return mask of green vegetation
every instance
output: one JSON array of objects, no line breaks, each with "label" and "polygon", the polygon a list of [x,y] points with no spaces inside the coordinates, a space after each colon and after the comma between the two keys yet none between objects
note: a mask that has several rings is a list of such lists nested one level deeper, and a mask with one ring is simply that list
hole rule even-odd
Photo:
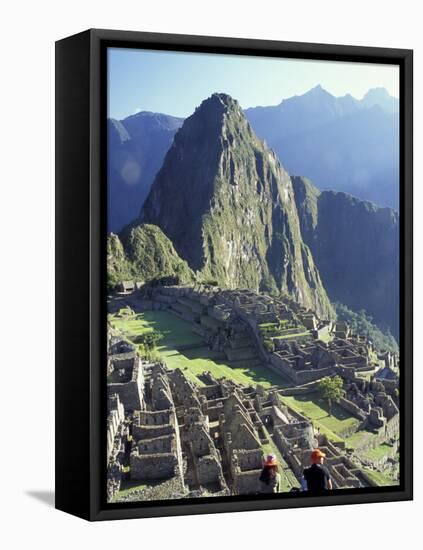
[{"label": "green vegetation", "polygon": [[340,303],[334,303],[338,319],[346,322],[350,325],[353,332],[368,337],[372,342],[375,348],[381,351],[388,350],[395,353],[399,353],[399,348],[397,342],[390,332],[389,329],[384,332],[372,322],[372,317],[363,309],[357,312],[353,311],[346,306]]},{"label": "green vegetation", "polygon": [[131,280],[148,281],[167,276],[175,276],[182,282],[192,282],[196,278],[186,262],[179,257],[172,243],[157,226],[146,224],[141,224],[136,227],[127,229],[121,236],[122,241],[114,234],[109,235],[107,243],[108,273],[109,287],[113,287],[123,280]]},{"label": "green vegetation", "polygon": [[[369,202],[358,199],[350,195],[333,191],[318,191],[311,183],[300,177],[293,177],[292,180],[303,241],[310,247],[314,260],[329,296],[335,297],[342,304],[335,304],[339,319],[358,325],[357,334],[366,334],[380,350],[387,349],[397,352],[397,344],[385,328],[390,327],[393,337],[398,337],[398,281],[396,277],[387,275],[392,273],[398,258],[398,239],[399,221],[398,212],[379,207]],[[373,316],[374,320],[358,311],[364,307]],[[354,236],[350,233],[354,226]]]},{"label": "green vegetation", "polygon": [[136,314],[132,308],[128,306],[127,306],[120,309],[116,316],[122,318],[133,318],[137,315]]},{"label": "green vegetation", "polygon": [[386,443],[384,443],[374,448],[372,448],[360,453],[363,457],[373,461],[377,461],[382,459],[385,457],[390,457],[394,455],[394,447]]},{"label": "green vegetation", "polygon": [[312,182],[308,178],[299,176],[292,176],[293,190],[294,190],[296,205],[299,211],[302,215],[300,219],[301,223],[301,231],[306,233],[306,230],[311,232],[315,229],[318,223],[318,199],[321,193],[318,188],[314,186]]},{"label": "green vegetation", "polygon": [[[291,339],[295,338],[295,339],[310,335],[310,332],[300,323],[294,320],[282,319],[277,322],[273,322],[263,323],[259,325],[259,333],[263,340],[263,344],[266,350],[270,352],[274,350],[275,347],[274,340]],[[295,330],[295,333],[283,333],[289,330]]]},{"label": "green vegetation", "polygon": [[273,341],[270,339],[265,339],[263,342],[263,344],[266,350],[270,353],[274,351],[275,349],[275,347]]},{"label": "green vegetation", "polygon": [[122,243],[117,235],[112,234],[107,236],[107,263],[108,285],[109,289],[113,289],[123,280],[131,279],[133,275],[132,267],[127,259]]},{"label": "green vegetation", "polygon": [[197,384],[202,385],[201,376],[205,371],[210,371],[215,378],[226,378],[231,379],[238,383],[249,386],[254,386],[260,383],[263,387],[268,388],[276,384],[286,384],[286,381],[277,375],[270,372],[268,368],[253,363],[249,368],[244,360],[241,366],[234,362],[230,362],[225,359],[215,357],[215,353],[211,351],[206,347],[189,350],[185,350],[180,352],[176,349],[161,351],[161,354],[167,365],[171,368],[181,368],[188,377]]},{"label": "green vegetation", "polygon": [[262,323],[258,325],[260,332],[263,331],[264,331],[269,328],[274,328],[278,326],[278,324],[274,322],[268,322],[266,323]]},{"label": "green vegetation", "polygon": [[158,333],[162,336],[156,348],[160,356],[170,368],[181,368],[188,377],[197,384],[202,385],[201,376],[204,371],[209,371],[217,378],[225,377],[233,380],[241,384],[254,386],[260,384],[267,388],[276,385],[283,387],[292,386],[291,382],[255,361],[230,362],[222,358],[222,354],[211,351],[204,343],[200,336],[192,332],[191,324],[166,311],[150,311],[137,315],[122,315],[123,309],[119,313],[109,317],[111,325],[122,332],[125,337],[136,344],[139,337],[149,333]]},{"label": "green vegetation", "polygon": [[275,336],[274,339],[282,340],[285,339],[297,339],[305,336],[310,335],[310,332],[307,330],[304,331],[292,334],[282,335]]},{"label": "green vegetation", "polygon": [[365,468],[362,470],[379,486],[391,486],[397,484],[398,482],[392,477],[387,473],[369,469]]},{"label": "green vegetation", "polygon": [[281,402],[310,419],[315,427],[319,429],[321,433],[327,435],[329,439],[335,442],[343,441],[344,434],[355,428],[358,428],[360,421],[351,415],[344,409],[335,403],[332,404],[332,413],[330,416],[327,401],[317,392],[311,392],[307,394],[290,396],[280,396]]},{"label": "green vegetation", "polygon": [[291,321],[287,319],[280,319],[277,323],[275,322],[263,323],[259,325],[259,331],[262,336],[276,336],[280,335],[281,331],[284,331],[288,329],[295,329],[300,333],[306,331],[306,328],[300,323],[295,321]]},{"label": "green vegetation", "polygon": [[369,444],[372,439],[377,439],[377,434],[363,430],[360,430],[345,439],[345,443],[347,448],[354,450],[359,449]]},{"label": "green vegetation", "polygon": [[157,482],[143,483],[138,480],[124,480],[121,485],[120,489],[114,496],[111,502],[115,502],[130,495],[131,493],[135,493],[143,490],[147,487],[157,484]]},{"label": "green vegetation", "polygon": [[327,401],[329,410],[329,415],[332,416],[332,406],[333,402],[339,402],[340,398],[346,393],[343,389],[343,379],[337,375],[333,377],[324,377],[319,381],[318,388],[323,398]]},{"label": "green vegetation", "polygon": [[198,335],[192,332],[190,324],[180,319],[171,313],[164,311],[147,311],[131,317],[120,318],[121,309],[117,315],[112,316],[111,321],[112,325],[126,335],[133,341],[135,337],[149,333],[159,333],[163,336],[160,342],[160,347],[170,349],[176,345],[188,347],[203,342],[202,338]]},{"label": "green vegetation", "polygon": [[151,351],[157,347],[159,341],[163,339],[163,335],[161,333],[152,331],[154,332],[147,332],[143,334],[133,337],[133,341],[138,344],[142,346],[146,351]]},{"label": "green vegetation", "polygon": [[208,279],[207,277],[202,279],[201,278],[201,283],[206,285],[215,286],[219,286],[219,283],[217,279],[209,277]]},{"label": "green vegetation", "polygon": [[332,341],[334,337],[333,333],[328,331],[327,332],[319,336],[319,340],[323,342],[328,343]]}]

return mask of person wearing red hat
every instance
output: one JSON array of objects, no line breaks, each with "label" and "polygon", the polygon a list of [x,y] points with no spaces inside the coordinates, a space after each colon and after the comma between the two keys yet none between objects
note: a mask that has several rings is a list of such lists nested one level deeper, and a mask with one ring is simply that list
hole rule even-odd
[{"label": "person wearing red hat", "polygon": [[263,464],[263,468],[259,479],[261,488],[261,493],[276,493],[280,492],[281,486],[281,477],[279,472],[277,459],[275,455],[268,455],[265,460]]},{"label": "person wearing red hat", "polygon": [[332,481],[329,472],[325,466],[323,466],[324,460],[326,456],[320,449],[314,449],[311,453],[310,458],[311,466],[304,469],[304,478],[306,482],[308,492],[316,494],[320,494],[333,488]]}]

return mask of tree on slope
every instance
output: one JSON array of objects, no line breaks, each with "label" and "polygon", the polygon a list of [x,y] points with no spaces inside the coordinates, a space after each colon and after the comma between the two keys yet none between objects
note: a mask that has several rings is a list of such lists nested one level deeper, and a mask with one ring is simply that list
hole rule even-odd
[{"label": "tree on slope", "polygon": [[343,379],[337,375],[333,377],[325,377],[321,379],[318,385],[319,390],[323,398],[327,401],[329,409],[329,415],[332,416],[332,402],[339,402],[340,398],[346,393],[343,389]]}]

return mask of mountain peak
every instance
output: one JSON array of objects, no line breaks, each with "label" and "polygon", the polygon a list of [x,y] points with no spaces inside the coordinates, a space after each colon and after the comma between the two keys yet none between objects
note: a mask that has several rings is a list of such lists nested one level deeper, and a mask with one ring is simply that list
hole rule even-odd
[{"label": "mountain peak", "polygon": [[368,90],[361,101],[362,105],[367,108],[377,106],[384,110],[388,112],[395,113],[399,111],[399,100],[396,98],[390,95],[388,91],[383,87],[376,87]]},{"label": "mountain peak", "polygon": [[312,88],[305,93],[304,96],[317,96],[315,97],[324,96],[329,96],[334,97],[326,89],[321,86],[321,84],[318,84]]},{"label": "mountain peak", "polygon": [[221,139],[227,139],[229,136],[237,134],[251,137],[252,131],[246,118],[238,102],[229,95],[225,93],[215,93],[206,99],[197,107],[192,115],[186,119],[180,131],[176,134],[174,143],[177,144],[185,139],[194,140],[197,144],[201,141],[210,152],[217,147],[221,147],[220,143]]},{"label": "mountain peak", "polygon": [[138,111],[133,114],[126,117],[123,121],[124,122],[129,120],[138,119],[164,120],[167,119],[176,119],[179,117],[172,117],[172,115],[168,115],[163,113],[141,110],[142,111]]},{"label": "mountain peak", "polygon": [[185,122],[177,133],[151,188],[136,224],[145,223],[158,226],[172,242],[178,255],[203,278],[216,280],[223,287],[260,289],[276,291],[283,290],[324,318],[332,316],[332,309],[309,250],[302,242],[291,179],[274,155],[254,133],[238,102],[226,93],[215,93],[205,100]]},{"label": "mountain peak", "polygon": [[237,100],[233,99],[229,94],[216,92],[216,93],[211,94],[213,95],[208,99],[211,100],[218,101],[225,105],[229,107],[232,106],[238,106],[238,104]]},{"label": "mountain peak", "polygon": [[210,112],[215,115],[220,113],[221,114],[225,113],[233,109],[239,110],[240,108],[238,101],[232,98],[229,94],[223,93],[213,93],[211,96],[201,102],[201,103],[195,110],[194,114],[199,113]]},{"label": "mountain peak", "polygon": [[381,87],[376,87],[368,90],[364,96],[364,98],[385,98],[390,97],[390,95],[386,89],[387,88]]}]

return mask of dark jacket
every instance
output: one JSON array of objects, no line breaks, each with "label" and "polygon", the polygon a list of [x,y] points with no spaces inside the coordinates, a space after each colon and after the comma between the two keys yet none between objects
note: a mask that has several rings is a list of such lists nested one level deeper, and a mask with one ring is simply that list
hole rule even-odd
[{"label": "dark jacket", "polygon": [[330,479],[330,475],[327,469],[321,464],[314,464],[304,470],[304,477],[306,481],[307,485],[307,490],[314,493],[324,492],[328,490],[328,482]]}]

